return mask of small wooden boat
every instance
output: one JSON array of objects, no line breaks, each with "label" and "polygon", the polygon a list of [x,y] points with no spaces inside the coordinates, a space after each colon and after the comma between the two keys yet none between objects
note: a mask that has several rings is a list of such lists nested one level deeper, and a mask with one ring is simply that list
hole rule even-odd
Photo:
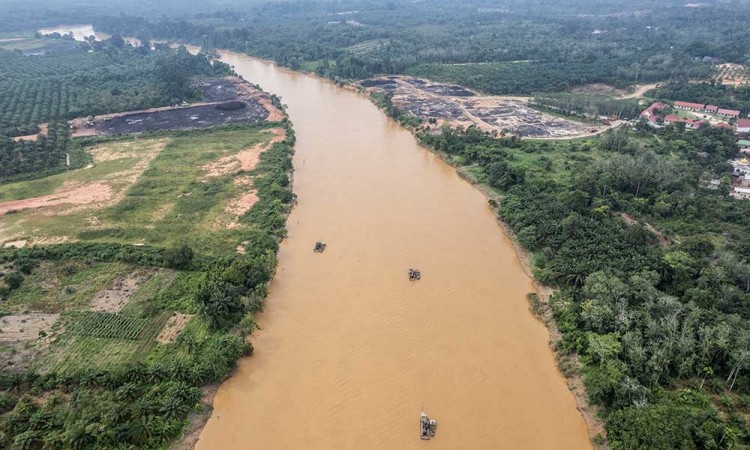
[{"label": "small wooden boat", "polygon": [[429,418],[426,413],[422,412],[420,418],[420,438],[423,440],[429,440],[435,437],[437,424],[436,420]]},{"label": "small wooden boat", "polygon": [[416,281],[421,279],[421,272],[418,270],[411,268],[409,268],[409,273],[408,271],[410,281]]},{"label": "small wooden boat", "polygon": [[317,241],[314,248],[314,252],[321,253],[325,250],[327,244],[321,241]]}]

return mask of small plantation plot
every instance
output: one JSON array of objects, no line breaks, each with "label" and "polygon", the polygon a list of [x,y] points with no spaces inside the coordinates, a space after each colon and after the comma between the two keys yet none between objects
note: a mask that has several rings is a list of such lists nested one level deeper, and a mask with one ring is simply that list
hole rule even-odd
[{"label": "small plantation plot", "polygon": [[69,373],[87,369],[110,369],[142,360],[157,343],[156,338],[165,325],[171,314],[167,312],[161,312],[149,319],[146,319],[120,314],[89,312],[65,313],[60,321],[64,323],[64,331],[40,356],[35,362],[35,366],[41,373],[50,373],[54,372]]},{"label": "small plantation plot", "polygon": [[112,313],[93,312],[89,311],[85,312],[70,313],[68,319],[67,331],[73,335],[84,336],[88,336],[101,338],[135,340],[139,339],[149,322],[149,320]]}]

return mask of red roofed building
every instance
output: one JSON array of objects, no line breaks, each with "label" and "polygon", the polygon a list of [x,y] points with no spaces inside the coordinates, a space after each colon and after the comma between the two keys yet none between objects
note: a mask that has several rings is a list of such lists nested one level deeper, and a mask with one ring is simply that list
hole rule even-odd
[{"label": "red roofed building", "polygon": [[710,127],[711,123],[705,120],[697,120],[699,121],[694,121],[691,125],[693,129],[698,129],[704,127]]},{"label": "red roofed building", "polygon": [[687,119],[674,115],[666,115],[664,121],[665,124],[682,123],[687,121]]},{"label": "red roofed building", "polygon": [[684,123],[688,127],[695,129],[710,125],[710,123],[706,121],[702,120],[696,120],[688,118],[685,118],[674,115],[667,115],[664,120],[664,124],[669,124]]},{"label": "red roofed building", "polygon": [[666,104],[659,102],[655,102],[641,113],[640,116],[645,119],[649,119],[649,122],[654,122],[656,119],[656,111],[660,111],[666,108]]},{"label": "red roofed building", "polygon": [[718,109],[719,109],[718,106],[714,105],[706,105],[705,110],[708,112],[717,113]]},{"label": "red roofed building", "polygon": [[737,132],[740,133],[750,133],[750,119],[739,119],[737,122]]},{"label": "red roofed building", "polygon": [[704,104],[692,103],[688,102],[676,101],[674,105],[676,108],[689,110],[696,111],[703,110],[705,106]]},{"label": "red roofed building", "polygon": [[721,123],[715,126],[718,128],[720,128],[732,130],[735,128],[733,126],[727,123]]},{"label": "red roofed building", "polygon": [[718,109],[717,114],[723,116],[727,117],[731,117],[735,118],[740,116],[740,111],[727,109]]}]

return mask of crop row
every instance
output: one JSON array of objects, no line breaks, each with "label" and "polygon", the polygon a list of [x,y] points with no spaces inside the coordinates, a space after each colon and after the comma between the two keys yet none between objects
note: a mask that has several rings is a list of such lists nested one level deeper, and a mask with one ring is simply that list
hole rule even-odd
[{"label": "crop row", "polygon": [[88,312],[73,313],[67,326],[67,331],[74,335],[87,336],[102,338],[136,340],[140,338],[149,321],[145,319],[113,313],[96,312],[86,311]]}]

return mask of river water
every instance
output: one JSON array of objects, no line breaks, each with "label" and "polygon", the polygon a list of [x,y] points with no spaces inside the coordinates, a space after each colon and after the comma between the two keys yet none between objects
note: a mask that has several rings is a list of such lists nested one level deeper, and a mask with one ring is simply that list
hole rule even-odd
[{"label": "river water", "polygon": [[[552,449],[590,449],[586,426],[554,362],[545,327],[530,314],[525,296],[533,289],[508,239],[503,235],[484,196],[362,96],[315,77],[297,73],[237,53],[221,52],[222,59],[247,79],[284,98],[297,135],[294,182],[298,203],[288,219],[289,237],[282,243],[277,273],[259,321],[262,328],[252,339],[256,353],[240,361],[238,372],[221,386],[215,398],[215,409],[198,442],[198,449]],[[439,421],[436,439],[420,442],[417,422],[422,409]],[[422,281],[410,282],[406,272],[411,265],[422,270]],[[315,241],[324,240],[329,245],[322,255],[312,252]]]},{"label": "river water", "polygon": [[[503,235],[483,195],[363,97],[314,76],[297,73],[241,54],[223,51],[220,57],[244,78],[283,98],[296,131],[294,190],[299,199],[288,220],[289,237],[281,244],[278,270],[259,321],[261,328],[253,337],[254,355],[241,360],[237,372],[218,389],[212,414],[195,448],[292,450],[375,449],[570,450],[591,449],[586,427],[549,348],[547,329],[530,314],[525,296],[534,289],[509,240]],[[438,420],[437,437],[429,442],[419,440],[419,414],[423,410]],[[66,27],[39,31],[73,33],[78,41],[94,33],[90,26]],[[410,282],[406,274],[411,265],[422,270],[422,281]],[[324,240],[329,245],[322,255],[312,252],[315,241]]]}]

